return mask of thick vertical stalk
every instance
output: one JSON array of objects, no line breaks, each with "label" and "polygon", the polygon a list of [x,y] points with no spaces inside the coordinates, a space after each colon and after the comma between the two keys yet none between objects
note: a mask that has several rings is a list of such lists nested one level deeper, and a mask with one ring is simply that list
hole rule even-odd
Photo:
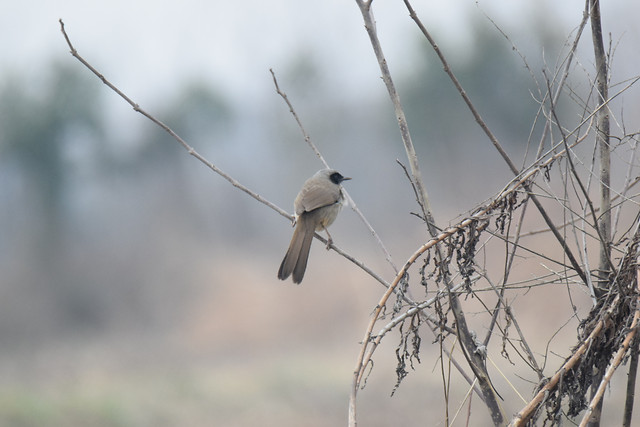
[{"label": "thick vertical stalk", "polygon": [[[439,233],[435,223],[426,189],[423,182],[416,153],[411,137],[405,115],[378,38],[374,19],[371,9],[371,0],[356,0],[362,14],[366,29],[381,71],[382,77],[394,107],[396,117],[408,159],[419,203],[424,215],[429,233],[435,239]],[[445,285],[447,286],[450,306],[455,319],[458,336],[464,348],[463,352],[478,381],[493,421],[496,426],[506,425],[506,417],[504,411],[499,402],[499,398],[490,381],[483,358],[476,350],[477,346],[467,325],[461,305],[456,294],[451,291],[451,276],[448,270],[448,266],[440,247],[436,245],[435,250]],[[355,399],[357,383],[356,379],[350,400],[349,411],[349,425],[353,427],[357,424]]]},{"label": "thick vertical stalk", "polygon": [[[596,67],[597,104],[596,123],[596,143],[598,147],[600,166],[600,202],[602,214],[598,223],[600,239],[599,278],[599,288],[607,288],[610,269],[609,263],[611,247],[611,210],[610,187],[610,158],[609,135],[610,128],[608,107],[604,105],[608,99],[608,64],[603,40],[599,0],[589,0],[593,44]],[[601,418],[603,401],[601,399],[588,424],[589,427],[599,427]],[[593,381],[596,388],[599,381]],[[592,394],[597,390],[592,389]]]},{"label": "thick vertical stalk", "polygon": [[637,372],[638,364],[638,346],[639,342],[637,335],[631,346],[630,352],[631,354],[629,365],[628,377],[626,394],[625,405],[623,416],[623,420],[622,427],[631,427],[631,423],[634,403]]},{"label": "thick vertical stalk", "polygon": [[607,260],[610,258],[611,222],[610,175],[610,151],[609,140],[610,124],[608,107],[600,108],[608,101],[608,66],[602,33],[599,0],[591,0],[591,21],[596,68],[596,80],[598,100],[596,119],[596,142],[598,146],[600,161],[600,172],[601,210],[602,214],[599,221],[600,235],[602,239],[600,254],[600,275],[601,285],[606,285],[607,278],[609,273],[609,264]]},{"label": "thick vertical stalk", "polygon": [[432,213],[426,188],[423,182],[418,160],[409,130],[408,125],[402,105],[381,47],[377,34],[374,17],[371,8],[371,1],[356,0],[362,14],[365,24],[365,28],[368,34],[377,60],[382,73],[382,77],[394,107],[394,110],[409,164],[419,203],[425,217],[428,229],[431,237],[435,237],[438,233]]}]

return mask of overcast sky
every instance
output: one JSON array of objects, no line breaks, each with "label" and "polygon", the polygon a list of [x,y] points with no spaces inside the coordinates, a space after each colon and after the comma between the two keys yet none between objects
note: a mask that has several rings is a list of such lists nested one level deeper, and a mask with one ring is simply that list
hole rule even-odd
[{"label": "overcast sky", "polygon": [[[36,78],[43,73],[42,66],[53,58],[70,60],[56,20],[62,18],[73,41],[80,52],[118,83],[142,93],[157,92],[159,88],[170,89],[175,79],[190,77],[204,78],[235,91],[254,94],[263,87],[271,88],[267,69],[283,67],[294,53],[311,49],[328,66],[334,65],[342,76],[347,76],[356,91],[370,84],[362,81],[362,74],[378,73],[372,65],[373,57],[355,1],[331,0],[312,2],[293,0],[195,1],[142,1],[120,0],[105,2],[70,0],[18,2],[3,0],[3,12],[0,17],[0,36],[3,42],[0,64],[2,70],[13,70]],[[467,35],[465,21],[470,16],[486,11],[509,31],[518,32],[534,28],[543,16],[570,27],[578,23],[583,1],[571,0],[548,6],[549,2],[489,0],[484,1],[458,0],[444,2],[420,0],[414,3],[422,18],[440,38],[439,42],[445,45],[459,42],[463,46]],[[374,9],[381,35],[393,67],[404,66],[413,47],[410,42],[417,32],[401,2],[377,1]],[[614,14],[624,1],[605,6]],[[605,18],[611,15],[605,8]]]},{"label": "overcast sky", "polygon": [[[385,91],[379,79],[380,74],[355,0],[325,0],[318,2],[292,0],[196,1],[147,1],[115,0],[108,3],[82,0],[41,0],[22,2],[1,0],[3,12],[0,16],[0,37],[3,41],[0,58],[0,83],[5,74],[17,74],[37,87],[46,80],[50,64],[55,61],[83,68],[70,55],[59,28],[58,19],[62,18],[73,43],[80,53],[109,79],[142,106],[152,111],[159,111],[190,78],[209,84],[224,95],[228,101],[245,108],[275,94],[268,69],[283,73],[300,53],[310,54],[328,84],[340,78],[339,96],[356,96]],[[484,15],[490,15],[518,46],[539,37],[544,27],[559,28],[559,33],[568,37],[582,17],[583,0],[547,1],[468,0],[432,1],[413,1],[415,8],[448,56],[463,55],[473,50],[474,40],[468,26],[471,18],[491,27]],[[424,42],[401,1],[376,0],[374,10],[380,37],[393,75],[397,78],[417,61],[415,48]],[[605,33],[611,32],[614,43],[620,42],[618,58],[640,58],[640,34],[630,2],[605,2],[603,12]],[[130,125],[141,122],[123,102],[105,89],[101,94],[108,103],[106,113],[108,120]],[[542,48],[538,47],[524,54],[542,56]]]}]

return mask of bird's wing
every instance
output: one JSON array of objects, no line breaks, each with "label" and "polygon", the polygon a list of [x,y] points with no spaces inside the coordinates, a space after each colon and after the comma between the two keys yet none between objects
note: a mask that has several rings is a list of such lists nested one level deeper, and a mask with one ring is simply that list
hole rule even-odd
[{"label": "bird's wing", "polygon": [[311,185],[305,186],[304,190],[300,192],[295,202],[296,214],[300,215],[305,212],[309,212],[318,208],[334,204],[340,200],[340,188],[336,185],[329,186],[314,183]]}]

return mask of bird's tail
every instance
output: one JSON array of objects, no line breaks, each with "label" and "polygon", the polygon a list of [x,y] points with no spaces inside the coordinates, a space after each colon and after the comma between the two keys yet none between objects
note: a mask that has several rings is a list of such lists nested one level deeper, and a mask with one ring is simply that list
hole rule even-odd
[{"label": "bird's tail", "polygon": [[313,222],[302,214],[298,219],[288,250],[280,266],[278,273],[278,278],[284,280],[293,274],[293,282],[297,284],[301,283],[305,273],[306,267],[315,229]]}]

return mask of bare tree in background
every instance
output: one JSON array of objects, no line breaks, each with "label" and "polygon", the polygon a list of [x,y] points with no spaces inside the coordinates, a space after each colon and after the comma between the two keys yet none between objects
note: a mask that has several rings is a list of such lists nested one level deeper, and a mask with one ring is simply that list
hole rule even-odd
[{"label": "bare tree in background", "polygon": [[[483,405],[495,425],[556,425],[567,419],[596,427],[600,422],[604,392],[619,364],[630,359],[623,425],[630,427],[637,366],[638,341],[635,337],[640,312],[638,304],[637,261],[640,236],[638,197],[632,191],[638,183],[636,157],[637,133],[628,130],[610,108],[610,101],[623,95],[640,77],[636,77],[611,85],[608,65],[612,51],[605,51],[598,0],[588,0],[568,50],[556,70],[545,69],[543,81],[536,81],[539,109],[534,121],[542,130],[539,140],[528,137],[529,149],[536,158],[519,168],[478,112],[443,53],[408,1],[403,2],[410,16],[440,59],[444,69],[488,141],[515,176],[482,205],[470,208],[468,216],[454,226],[443,228],[436,224],[404,111],[378,37],[372,1],[356,0],[394,110],[407,157],[406,175],[412,186],[429,239],[398,269],[383,244],[354,203],[350,203],[360,215],[397,274],[390,282],[361,262],[332,244],[331,248],[352,261],[385,287],[365,330],[353,375],[348,418],[349,426],[357,426],[358,396],[372,372],[373,358],[382,341],[394,330],[401,338],[396,350],[397,388],[420,358],[426,342],[439,348],[438,366],[443,390],[441,424],[476,423],[486,415],[471,408]],[[573,302],[566,307],[566,317],[579,319],[577,339],[564,347],[568,355],[562,363],[551,367],[549,350],[537,350],[528,331],[521,326],[514,302],[535,289],[562,287],[571,298],[586,294],[593,305],[583,317]],[[120,91],[78,54],[60,23],[72,54],[134,108],[173,136],[188,152],[239,189],[289,219],[291,215],[241,184],[195,151],[187,142]],[[572,90],[566,81],[576,70],[575,52],[589,25],[592,31],[595,71],[585,73],[590,89],[585,96]],[[499,381],[510,389],[498,390],[494,384],[502,372],[493,367],[500,361],[517,367],[517,377],[533,377],[535,385],[523,390],[506,374]],[[577,120],[562,117],[556,105],[566,98],[578,104],[583,114]],[[273,76],[277,91],[288,104],[306,139],[321,160],[327,164],[311,141],[288,98]],[[612,152],[619,168],[627,168],[620,188],[611,187]],[[464,378],[467,383],[463,400],[452,399],[453,375]],[[544,315],[548,300],[529,301]],[[521,403],[516,406],[501,395],[519,396]],[[557,331],[543,331],[549,344]]]}]

